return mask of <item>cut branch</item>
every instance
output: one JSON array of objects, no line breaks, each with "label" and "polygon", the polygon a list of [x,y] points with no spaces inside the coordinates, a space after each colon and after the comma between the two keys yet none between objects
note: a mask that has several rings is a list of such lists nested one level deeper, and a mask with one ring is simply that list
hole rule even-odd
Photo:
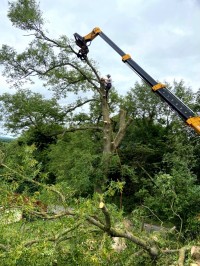
[{"label": "cut branch", "polygon": [[108,210],[103,202],[101,202],[100,205],[100,207],[105,217],[106,225],[104,225],[92,217],[87,217],[87,220],[91,223],[95,225],[105,232],[107,232],[107,234],[113,237],[119,237],[127,239],[136,244],[140,246],[145,250],[153,257],[157,257],[159,254],[159,250],[156,246],[151,243],[140,238],[135,236],[132,234],[128,232],[124,232],[120,230],[114,229],[116,228],[111,227],[110,215],[108,211]]},{"label": "cut branch", "polygon": [[105,230],[108,231],[110,230],[111,226],[111,222],[110,215],[108,211],[108,210],[103,202],[101,202],[100,205],[101,206],[99,206],[103,213],[105,217]]},{"label": "cut branch", "polygon": [[179,253],[178,266],[184,266],[185,257],[186,255],[186,250],[187,252],[189,248],[187,247],[183,247],[179,249]]}]

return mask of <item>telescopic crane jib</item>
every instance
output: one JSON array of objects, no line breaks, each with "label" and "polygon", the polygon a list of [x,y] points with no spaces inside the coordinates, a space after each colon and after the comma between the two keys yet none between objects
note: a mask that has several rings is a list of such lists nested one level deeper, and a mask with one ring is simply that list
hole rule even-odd
[{"label": "telescopic crane jib", "polygon": [[200,135],[200,117],[195,115],[193,111],[186,105],[176,96],[171,92],[167,89],[165,85],[157,82],[147,73],[133,60],[129,54],[125,54],[118,46],[103,33],[100,28],[96,27],[90,33],[83,37],[76,33],[74,35],[76,44],[80,47],[80,49],[77,55],[81,60],[87,60],[87,55],[89,51],[88,47],[90,42],[96,37],[99,36],[106,42],[122,57],[122,61],[125,63],[143,79],[152,89],[152,91],[158,95],[164,101],[175,111],[177,112],[179,116],[183,119],[185,123],[191,127]]}]

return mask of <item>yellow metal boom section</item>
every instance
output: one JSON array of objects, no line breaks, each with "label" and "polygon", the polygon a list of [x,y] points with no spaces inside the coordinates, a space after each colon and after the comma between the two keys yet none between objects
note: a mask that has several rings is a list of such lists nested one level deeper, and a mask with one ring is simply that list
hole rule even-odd
[{"label": "yellow metal boom section", "polygon": [[186,120],[186,122],[187,124],[193,128],[196,132],[200,134],[200,117],[192,117]]},{"label": "yellow metal boom section", "polygon": [[93,29],[92,32],[91,32],[85,36],[83,37],[86,42],[91,41],[96,37],[97,37],[100,32],[102,32],[100,28],[97,27]]}]

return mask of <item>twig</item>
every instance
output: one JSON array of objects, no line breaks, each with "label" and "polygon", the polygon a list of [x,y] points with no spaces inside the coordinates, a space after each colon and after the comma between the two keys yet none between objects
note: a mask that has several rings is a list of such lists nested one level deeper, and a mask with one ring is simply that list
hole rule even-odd
[{"label": "twig", "polygon": [[[171,209],[175,216],[176,215],[180,220],[180,224],[179,237],[178,237],[179,239],[182,231],[183,221],[180,215],[175,212],[173,208],[174,203],[175,199],[174,199],[171,204]],[[175,190],[174,192],[175,196],[176,196]]]},{"label": "twig", "polygon": [[159,188],[151,176],[146,170],[145,168],[140,165],[140,163],[137,163],[137,165],[141,168],[151,181],[157,188]]},{"label": "twig", "polygon": [[27,181],[35,184],[42,187],[55,193],[58,194],[58,195],[60,198],[63,204],[64,202],[65,204],[65,197],[62,193],[51,186],[48,186],[32,179],[31,179],[16,171],[6,165],[2,163],[1,162],[1,166],[2,166],[7,169],[13,173],[14,173],[20,176],[25,180]]},{"label": "twig", "polygon": [[163,224],[163,221],[151,210],[148,206],[142,205],[141,206],[149,210],[161,223],[161,228]]},{"label": "twig", "polygon": [[74,213],[70,211],[61,212],[57,214],[53,215],[49,215],[45,212],[29,211],[29,213],[36,215],[38,217],[42,217],[44,219],[49,220],[53,220],[64,217],[65,216],[75,216],[75,213]]}]

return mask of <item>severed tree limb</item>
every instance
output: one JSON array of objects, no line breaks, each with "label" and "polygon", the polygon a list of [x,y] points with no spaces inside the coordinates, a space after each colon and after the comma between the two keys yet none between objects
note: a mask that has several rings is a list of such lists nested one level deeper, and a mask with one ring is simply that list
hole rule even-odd
[{"label": "severed tree limb", "polygon": [[179,253],[178,266],[184,266],[185,257],[186,253],[190,248],[188,247],[183,247],[179,249]]},{"label": "severed tree limb", "polygon": [[153,257],[157,257],[159,254],[159,250],[155,245],[151,245],[153,244],[148,242],[140,238],[135,236],[132,234],[128,232],[124,232],[115,228],[111,227],[111,222],[110,215],[108,211],[108,210],[103,202],[101,202],[99,206],[103,213],[105,217],[105,225],[102,225],[100,222],[96,221],[93,217],[92,221],[91,219],[87,220],[98,227],[109,235],[113,237],[119,237],[127,239],[136,244],[140,246],[145,250]]},{"label": "severed tree limb", "polygon": [[[145,240],[137,236],[136,236],[129,232],[120,230],[115,228],[111,226],[111,218],[109,212],[107,208],[102,201],[99,206],[103,213],[105,218],[105,224],[97,218],[99,217],[91,216],[86,216],[86,221],[102,230],[102,231],[107,233],[110,237],[117,237],[124,238],[130,241],[139,246],[144,250],[148,252],[151,257],[156,258],[160,255],[170,254],[179,252],[178,266],[184,266],[185,254],[191,247],[186,246],[179,249],[171,250],[167,249],[161,250],[156,246],[152,240]],[[29,247],[34,244],[45,241],[51,241],[57,243],[70,239],[72,236],[67,235],[73,231],[83,223],[82,219],[72,227],[54,236],[49,237],[41,239],[34,239],[24,243],[24,247]],[[55,215],[49,215],[44,212],[32,212],[33,214],[42,218],[51,220],[60,218],[66,216],[70,215],[79,218],[77,214],[72,210],[66,210],[65,212],[61,212]],[[10,250],[10,247],[0,244],[0,249],[6,252]]]},{"label": "severed tree limb", "polygon": [[99,208],[101,209],[104,215],[105,219],[105,230],[108,231],[110,230],[111,226],[111,221],[110,216],[108,210],[103,202],[100,202]]},{"label": "severed tree limb", "polygon": [[88,222],[96,226],[102,230],[105,231],[105,225],[103,224],[99,221],[94,218],[95,217],[88,216],[86,219]]},{"label": "severed tree limb", "polygon": [[125,232],[112,228],[111,228],[109,232],[112,237],[121,237],[129,240],[137,245],[142,247],[145,250],[153,257],[158,257],[159,253],[159,248],[154,245],[150,244],[149,242],[145,241],[142,239],[136,236],[135,236],[129,232]]}]

